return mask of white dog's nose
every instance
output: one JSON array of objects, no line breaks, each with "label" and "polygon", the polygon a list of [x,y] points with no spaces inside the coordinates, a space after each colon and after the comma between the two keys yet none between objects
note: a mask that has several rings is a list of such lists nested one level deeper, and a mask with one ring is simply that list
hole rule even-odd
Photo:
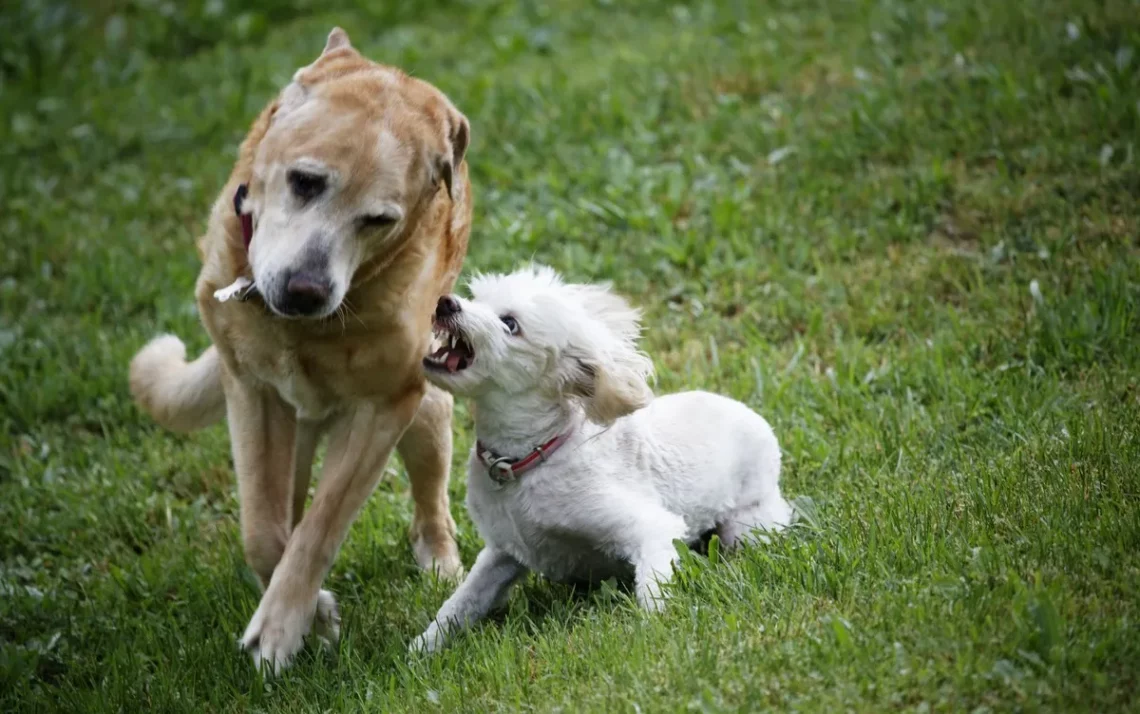
[{"label": "white dog's nose", "polygon": [[461,306],[459,302],[454,296],[449,295],[445,295],[440,297],[437,304],[436,315],[436,319],[443,319],[461,312]]}]

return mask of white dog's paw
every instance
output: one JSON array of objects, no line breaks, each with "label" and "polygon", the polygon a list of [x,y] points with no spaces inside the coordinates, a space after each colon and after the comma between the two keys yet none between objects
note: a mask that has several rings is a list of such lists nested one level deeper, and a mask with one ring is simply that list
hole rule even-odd
[{"label": "white dog's paw", "polygon": [[412,545],[413,553],[417,563],[422,570],[430,573],[434,573],[441,579],[457,582],[461,581],[465,573],[458,551],[454,543],[450,543],[445,549],[445,553],[441,555],[436,555],[431,545],[426,538],[421,536],[414,539]]},{"label": "white dog's paw", "polygon": [[319,593],[313,628],[314,633],[321,641],[324,646],[331,649],[339,642],[341,620],[335,596],[330,591],[321,589]]},{"label": "white dog's paw", "polygon": [[656,597],[639,597],[638,600],[641,607],[645,612],[650,614],[659,613],[663,611],[667,602],[664,597],[660,595]]},{"label": "white dog's paw", "polygon": [[429,655],[433,654],[442,648],[445,642],[445,636],[438,624],[433,622],[424,633],[414,639],[409,646],[409,653],[418,655],[422,654]]},{"label": "white dog's paw", "polygon": [[645,583],[639,583],[636,587],[636,597],[639,604],[644,611],[648,613],[656,613],[661,612],[666,606],[667,596],[662,589],[659,583],[655,581]]},{"label": "white dog's paw", "polygon": [[[289,666],[293,658],[302,648],[305,636],[312,626],[319,600],[299,607],[278,597],[271,586],[265,593],[240,641],[241,646],[251,654],[255,667],[260,669],[265,667],[274,674]],[[330,595],[326,603],[330,603],[335,614],[335,602]]]}]

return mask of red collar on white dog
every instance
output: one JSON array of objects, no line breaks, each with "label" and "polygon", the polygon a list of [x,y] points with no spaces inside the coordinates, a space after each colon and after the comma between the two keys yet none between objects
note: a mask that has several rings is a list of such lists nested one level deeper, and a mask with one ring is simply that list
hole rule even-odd
[{"label": "red collar on white dog", "polygon": [[481,443],[477,441],[476,446],[476,454],[480,461],[487,469],[489,477],[499,485],[503,485],[514,480],[520,475],[546,461],[548,457],[568,440],[572,432],[559,435],[537,447],[528,454],[520,459],[514,459],[496,454]]}]

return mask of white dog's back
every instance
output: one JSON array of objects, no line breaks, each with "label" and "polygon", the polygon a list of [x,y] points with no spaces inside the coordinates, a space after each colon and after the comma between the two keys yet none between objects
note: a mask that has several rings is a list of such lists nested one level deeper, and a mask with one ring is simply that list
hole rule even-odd
[{"label": "white dog's back", "polygon": [[660,463],[651,475],[658,482],[661,499],[676,513],[694,513],[696,503],[702,505],[700,523],[691,523],[693,527],[722,526],[724,514],[762,504],[766,506],[763,519],[750,525],[776,531],[790,522],[791,510],[778,491],[781,462],[778,441],[766,420],[740,402],[709,392],[691,391],[658,397],[645,408],[622,420],[642,438],[654,440]]}]

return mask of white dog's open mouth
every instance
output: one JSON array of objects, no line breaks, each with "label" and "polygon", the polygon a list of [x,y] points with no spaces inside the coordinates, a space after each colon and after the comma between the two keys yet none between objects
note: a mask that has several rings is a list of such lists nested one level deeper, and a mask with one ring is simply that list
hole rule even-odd
[{"label": "white dog's open mouth", "polygon": [[474,350],[458,330],[449,326],[436,323],[433,330],[433,338],[429,353],[423,360],[425,368],[455,373],[464,370],[472,364],[475,354]]}]

